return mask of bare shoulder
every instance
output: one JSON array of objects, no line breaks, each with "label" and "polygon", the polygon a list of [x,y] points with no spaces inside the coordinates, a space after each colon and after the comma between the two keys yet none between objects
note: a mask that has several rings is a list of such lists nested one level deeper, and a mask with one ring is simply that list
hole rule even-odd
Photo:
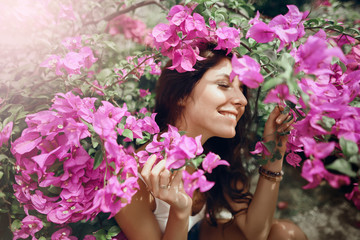
[{"label": "bare shoulder", "polygon": [[[139,178],[138,180],[140,188],[137,192],[133,197],[130,203],[123,208],[115,215],[115,219],[120,227],[127,237],[129,239],[146,239],[149,235],[155,237],[151,239],[157,239],[158,236],[161,236],[161,231],[159,227],[158,223],[153,213],[155,206],[155,202],[152,196],[146,187],[143,181]],[[143,226],[140,229],[139,226]]]}]

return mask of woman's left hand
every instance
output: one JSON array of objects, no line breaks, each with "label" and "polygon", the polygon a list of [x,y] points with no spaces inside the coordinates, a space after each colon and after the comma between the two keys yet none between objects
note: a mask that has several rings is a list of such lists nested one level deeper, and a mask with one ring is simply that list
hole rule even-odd
[{"label": "woman's left hand", "polygon": [[288,138],[288,132],[293,128],[292,125],[295,120],[293,116],[289,113],[283,113],[285,107],[277,105],[274,109],[270,114],[268,119],[265,125],[264,132],[263,136],[264,142],[269,142],[273,141],[276,144],[273,153],[274,155],[278,149],[281,156],[284,156],[286,149],[286,145]]}]

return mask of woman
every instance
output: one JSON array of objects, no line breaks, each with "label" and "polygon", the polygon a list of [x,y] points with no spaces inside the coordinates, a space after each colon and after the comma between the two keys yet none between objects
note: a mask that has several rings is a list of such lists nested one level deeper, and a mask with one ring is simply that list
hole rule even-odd
[{"label": "woman", "polygon": [[[140,189],[133,198],[131,203],[122,209],[115,217],[120,227],[129,239],[187,239],[189,229],[197,222],[203,219],[197,226],[199,230],[199,239],[209,240],[214,239],[306,239],[304,233],[293,223],[273,219],[278,193],[283,159],[273,162],[269,162],[261,168],[261,172],[257,187],[253,197],[248,191],[248,182],[243,169],[240,156],[247,150],[247,131],[250,119],[250,111],[247,105],[247,88],[236,79],[232,82],[228,79],[232,69],[230,60],[233,54],[226,55],[226,50],[213,50],[214,46],[210,44],[199,54],[207,60],[198,61],[194,67],[195,71],[182,73],[167,69],[171,62],[165,67],[158,81],[155,112],[157,112],[156,120],[161,130],[166,131],[168,124],[174,125],[181,131],[185,131],[187,136],[195,137],[201,134],[205,150],[214,152],[220,155],[222,159],[228,160],[231,166],[218,166],[208,178],[216,182],[215,186],[207,193],[195,192],[192,199],[185,192],[182,185],[181,171],[177,171],[173,174],[165,168],[165,159],[156,164],[156,157],[152,155],[140,171],[141,175],[139,179]],[[270,115],[265,127],[264,136],[264,141],[277,141],[280,153],[284,156],[287,137],[276,133],[289,131],[293,121],[289,121],[289,115],[281,113],[283,107],[276,107]],[[226,211],[231,214],[229,219],[225,219],[221,214]],[[190,173],[193,169],[188,168]]]}]

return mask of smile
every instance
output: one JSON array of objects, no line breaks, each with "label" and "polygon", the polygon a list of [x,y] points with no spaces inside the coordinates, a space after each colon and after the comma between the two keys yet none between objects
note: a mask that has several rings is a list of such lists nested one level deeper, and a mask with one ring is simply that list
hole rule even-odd
[{"label": "smile", "polygon": [[232,113],[228,112],[225,112],[219,111],[220,114],[229,118],[236,121],[237,119],[237,114]]}]

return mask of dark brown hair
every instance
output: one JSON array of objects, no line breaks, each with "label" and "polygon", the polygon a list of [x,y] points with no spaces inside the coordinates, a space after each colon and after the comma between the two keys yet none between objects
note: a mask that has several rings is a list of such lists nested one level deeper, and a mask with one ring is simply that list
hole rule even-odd
[{"label": "dark brown hair", "polygon": [[[220,155],[221,158],[227,160],[232,167],[220,166],[214,169],[212,174],[207,175],[208,180],[216,182],[214,186],[210,191],[205,193],[206,201],[206,210],[211,224],[216,225],[216,215],[222,208],[226,208],[234,215],[247,210],[247,208],[241,209],[232,209],[224,196],[230,197],[234,201],[238,203],[250,203],[252,196],[248,191],[249,184],[247,175],[244,169],[242,160],[249,151],[248,149],[249,143],[247,138],[249,135],[247,131],[250,127],[251,116],[250,103],[245,107],[245,112],[237,124],[235,137],[230,139],[215,137],[210,138],[204,145],[205,154],[210,151]],[[157,83],[155,111],[157,114],[155,119],[161,131],[166,131],[168,124],[175,125],[176,120],[180,118],[183,111],[183,107],[179,102],[189,96],[197,83],[202,77],[206,71],[219,63],[222,59],[226,58],[230,60],[234,52],[227,54],[227,50],[214,50],[214,45],[210,43],[207,47],[200,51],[199,55],[207,59],[197,62],[194,67],[195,71],[191,71],[180,73],[175,70],[167,69],[172,64],[170,60],[163,69],[162,73]],[[244,95],[249,99],[248,89],[244,87]],[[239,189],[239,182],[243,184]]]}]

